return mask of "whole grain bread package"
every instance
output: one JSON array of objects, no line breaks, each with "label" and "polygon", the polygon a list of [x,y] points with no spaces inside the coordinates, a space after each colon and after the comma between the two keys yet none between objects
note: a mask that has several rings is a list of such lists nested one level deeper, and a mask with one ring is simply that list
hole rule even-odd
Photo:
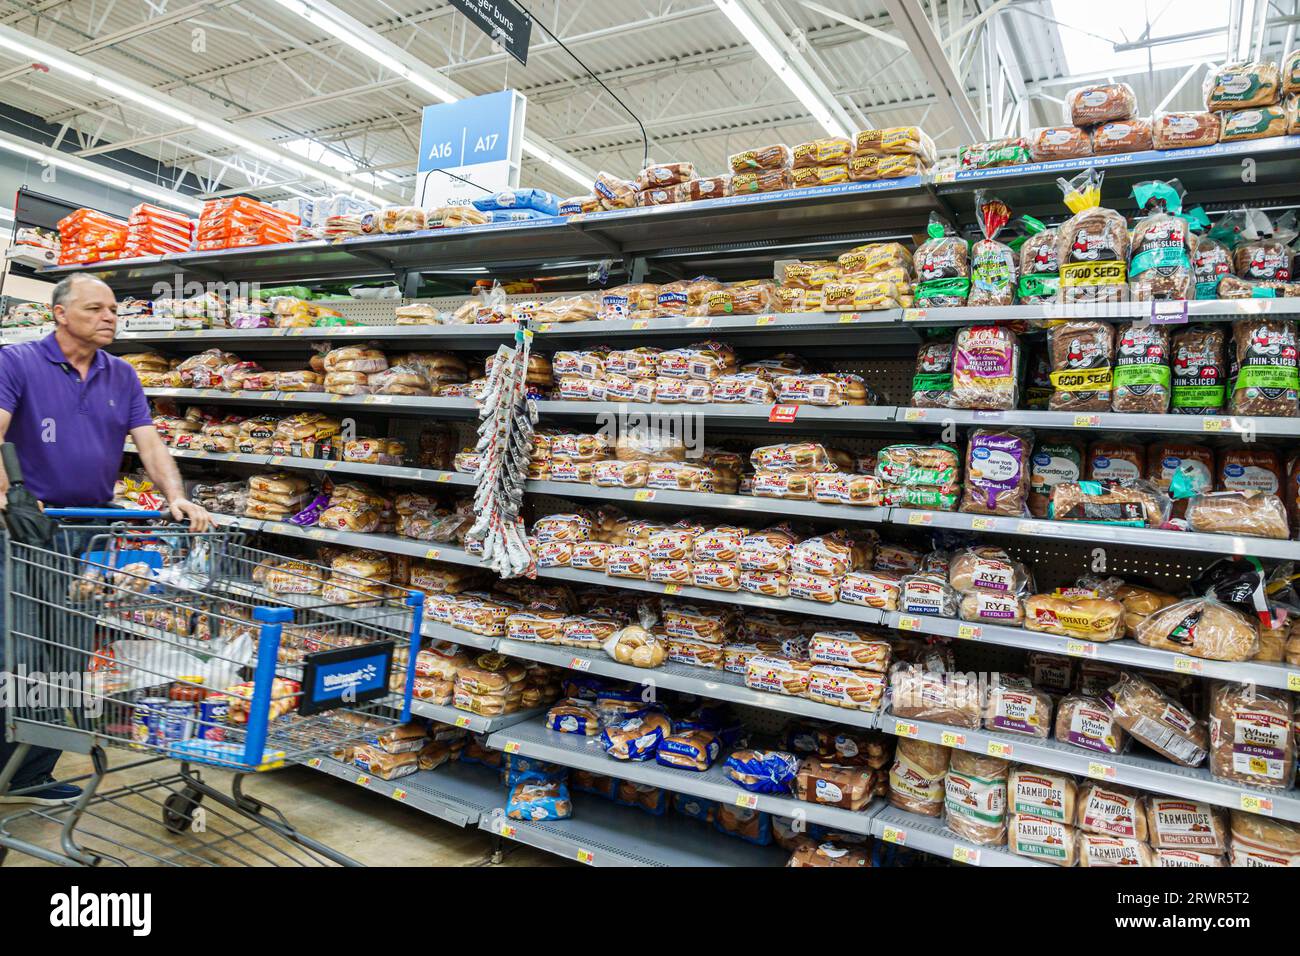
[{"label": "whole grain bread package", "polygon": [[944,782],[944,810],[948,828],[970,842],[982,845],[1003,845],[1006,838],[1007,794],[1009,766],[1005,760],[953,749]]},{"label": "whole grain bread package", "polygon": [[[1283,484],[1283,466],[1277,451],[1267,448],[1241,446],[1221,449],[1218,458],[1218,470],[1213,491],[1258,492],[1268,494],[1279,494]],[[1205,488],[1197,491],[1207,491],[1211,489]]]},{"label": "whole grain bread package", "polygon": [[1175,414],[1208,415],[1212,416],[1221,414],[1227,402],[1226,333],[1221,326],[1195,325],[1174,334],[1171,339],[1170,355],[1172,362],[1171,411]]},{"label": "whole grain bread package", "polygon": [[1209,716],[1211,747],[1210,771],[1214,776],[1251,786],[1288,789],[1295,783],[1296,747],[1292,724],[1292,703],[1288,692],[1264,690],[1255,686],[1228,682],[1216,682],[1211,691]]},{"label": "whole grain bread package", "polygon": [[1129,231],[1124,216],[1100,205],[1103,174],[1091,168],[1069,180],[1057,179],[1065,203],[1074,215],[1060,227],[1058,246],[1062,302],[1120,302],[1128,299],[1127,266],[1129,250]]},{"label": "whole grain bread package", "polygon": [[916,306],[922,308],[959,306],[965,305],[971,289],[970,273],[970,257],[968,244],[943,221],[932,213],[927,230],[928,239],[918,247],[913,257],[918,282],[914,293]]},{"label": "whole grain bread package", "polygon": [[1237,319],[1233,324],[1233,342],[1236,371],[1232,386],[1231,414],[1282,417],[1296,416],[1300,409],[1300,378],[1297,371],[1297,340],[1295,324],[1289,321],[1259,317]]},{"label": "whole grain bread package", "polygon": [[1189,299],[1193,297],[1192,239],[1188,221],[1181,217],[1184,191],[1178,179],[1167,182],[1147,181],[1135,184],[1132,195],[1145,216],[1134,227],[1131,240],[1128,273],[1131,300],[1137,301]]},{"label": "whole grain bread package", "polygon": [[1139,320],[1120,326],[1117,335],[1113,384],[1112,410],[1117,412],[1153,414],[1163,414],[1168,411],[1171,387],[1171,372],[1169,362],[1169,332],[1167,326],[1154,324],[1147,320]]},{"label": "whole grain bread package", "polygon": [[1071,320],[1051,327],[1048,333],[1048,347],[1052,370],[1051,379],[1054,391],[1049,402],[1049,409],[1059,411],[1109,411],[1112,399],[1114,352],[1114,326],[1103,321]]},{"label": "whole grain bread package", "polygon": [[1076,439],[1069,437],[1057,439],[1045,437],[1036,442],[1031,460],[1030,479],[1030,489],[1027,501],[1030,512],[1036,518],[1047,518],[1053,486],[1063,482],[1079,482],[1084,476],[1083,467],[1084,449]]},{"label": "whole grain bread package", "polygon": [[1022,305],[1057,301],[1059,293],[1058,233],[1056,229],[1045,227],[1041,221],[1028,216],[1022,216],[1019,220],[1027,235],[1019,251],[1019,277],[1017,285],[1017,299]]},{"label": "whole grain bread package", "polygon": [[1206,725],[1187,709],[1143,677],[1126,672],[1110,690],[1117,723],[1134,738],[1168,759],[1183,766],[1196,767],[1204,761],[1209,748],[1209,735]]},{"label": "whole grain bread package", "polygon": [[976,212],[984,238],[974,244],[970,251],[970,289],[967,304],[973,306],[1000,306],[1012,304],[1014,295],[1015,256],[1011,249],[995,239],[1010,219],[1010,210],[1004,202],[984,190],[977,190],[975,196]]},{"label": "whole grain bread package", "polygon": [[1015,332],[1004,326],[985,325],[960,328],[956,337],[953,356],[953,407],[965,409],[1014,409],[1018,401],[1019,340]]},{"label": "whole grain bread package", "polygon": [[1198,236],[1196,240],[1192,259],[1195,299],[1218,299],[1218,290],[1220,282],[1224,277],[1232,274],[1233,266],[1233,258],[1231,250],[1222,242],[1208,236]]},{"label": "whole grain bread package", "polygon": [[962,512],[1017,517],[1025,515],[1030,481],[1032,439],[1025,433],[1008,430],[977,429],[969,435],[966,462],[966,476],[960,508]]},{"label": "whole grain bread package", "polygon": [[1111,83],[1098,85],[1076,87],[1066,94],[1065,103],[1066,118],[1076,126],[1091,127],[1106,122],[1129,119],[1136,116],[1136,97],[1133,89],[1128,83]]},{"label": "whole grain bread package", "polygon": [[920,344],[917,353],[916,366],[912,386],[911,406],[921,408],[946,408],[951,406],[953,387],[952,367],[953,359],[953,341],[933,341]]}]

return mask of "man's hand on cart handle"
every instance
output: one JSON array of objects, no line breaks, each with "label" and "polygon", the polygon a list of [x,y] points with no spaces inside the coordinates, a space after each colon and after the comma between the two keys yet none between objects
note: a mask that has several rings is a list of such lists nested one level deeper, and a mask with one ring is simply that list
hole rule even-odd
[{"label": "man's hand on cart handle", "polygon": [[174,519],[178,521],[189,520],[190,530],[194,532],[203,532],[209,530],[212,523],[208,510],[186,498],[178,498],[170,502],[170,511]]}]

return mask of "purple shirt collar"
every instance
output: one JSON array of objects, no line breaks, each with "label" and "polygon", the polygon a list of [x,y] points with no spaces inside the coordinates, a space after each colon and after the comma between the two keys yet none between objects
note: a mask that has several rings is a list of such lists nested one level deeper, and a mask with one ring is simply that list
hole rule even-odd
[{"label": "purple shirt collar", "polygon": [[[56,333],[53,332],[39,341],[41,351],[45,358],[56,364],[72,367],[70,362],[62,351],[61,347],[56,337]],[[101,370],[106,362],[105,353],[100,349],[96,349],[89,371]]]}]

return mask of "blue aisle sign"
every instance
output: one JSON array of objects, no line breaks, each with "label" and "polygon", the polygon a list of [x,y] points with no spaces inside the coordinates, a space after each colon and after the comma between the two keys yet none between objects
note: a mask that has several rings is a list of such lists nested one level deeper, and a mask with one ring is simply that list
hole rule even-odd
[{"label": "blue aisle sign", "polygon": [[[514,90],[507,90],[449,103],[425,106],[422,116],[416,204],[428,208],[451,205],[463,205],[487,191],[493,192],[517,187],[521,151],[525,98]],[[469,179],[474,185],[465,184],[460,179]]]}]

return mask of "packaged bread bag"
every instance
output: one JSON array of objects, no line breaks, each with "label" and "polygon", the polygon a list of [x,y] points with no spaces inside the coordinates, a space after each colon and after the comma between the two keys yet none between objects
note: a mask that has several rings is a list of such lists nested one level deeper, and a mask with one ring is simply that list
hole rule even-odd
[{"label": "packaged bread bag", "polygon": [[1167,327],[1144,319],[1127,323],[1119,328],[1117,335],[1113,384],[1112,410],[1116,412],[1151,414],[1165,414],[1168,410],[1170,398],[1171,376],[1169,361],[1169,332]]},{"label": "packaged bread bag", "polygon": [[1227,402],[1226,333],[1222,326],[1206,325],[1194,325],[1173,335],[1170,342],[1171,370],[1171,412],[1175,414],[1208,415],[1212,416],[1221,414]]},{"label": "packaged bread bag", "polygon": [[1103,173],[1090,167],[1070,180],[1058,179],[1065,203],[1073,214],[1059,229],[1058,253],[1062,302],[1119,302],[1128,300],[1127,267],[1129,251],[1129,233],[1127,223],[1122,215],[1100,205]]},{"label": "packaged bread bag", "polygon": [[940,218],[932,213],[927,230],[928,239],[918,247],[913,257],[918,282],[914,295],[915,305],[920,308],[959,306],[966,305],[971,289],[970,255],[967,242],[958,235]]},{"label": "packaged bread bag", "polygon": [[1031,440],[1027,434],[1015,431],[978,429],[971,433],[968,440],[965,483],[960,508],[962,512],[1018,517],[1025,513],[1029,488]]},{"label": "packaged bread bag", "polygon": [[1064,106],[1067,120],[1078,127],[1092,127],[1106,122],[1129,119],[1136,116],[1136,97],[1133,89],[1128,83],[1111,83],[1072,88],[1066,95]]},{"label": "packaged bread bag", "polygon": [[1052,326],[1047,333],[1053,392],[1048,404],[1050,411],[1109,411],[1112,398],[1114,351],[1114,327],[1106,321],[1071,320]]},{"label": "packaged bread bag", "polygon": [[1135,301],[1186,299],[1193,297],[1192,238],[1188,221],[1181,216],[1184,192],[1181,184],[1177,179],[1166,182],[1154,181],[1140,182],[1133,187],[1132,195],[1145,216],[1133,227],[1128,272],[1131,299]]},{"label": "packaged bread bag", "polygon": [[970,251],[970,289],[967,304],[973,306],[998,306],[1011,305],[1013,301],[1015,262],[1013,251],[996,238],[1010,218],[1010,210],[1003,201],[983,190],[977,190],[975,197],[977,216],[984,238],[974,244]]},{"label": "packaged bread bag", "polygon": [[1020,351],[1018,336],[1007,326],[981,325],[960,328],[956,336],[953,355],[953,407],[964,409],[1015,409],[1019,397],[1018,379]]},{"label": "packaged bread bag", "polygon": [[1231,414],[1292,417],[1300,411],[1300,375],[1297,371],[1297,337],[1295,323],[1261,316],[1236,320],[1233,324],[1233,339],[1235,371],[1232,384]]},{"label": "packaged bread bag", "polygon": [[910,738],[900,738],[896,747],[894,763],[889,773],[889,800],[892,805],[908,812],[934,817],[940,816],[945,806],[945,778],[949,767],[951,750],[946,747]]},{"label": "packaged bread bag", "polygon": [[1211,692],[1209,719],[1211,748],[1210,768],[1212,775],[1249,786],[1289,789],[1294,784],[1296,768],[1296,748],[1292,722],[1292,703],[1288,692],[1264,690],[1252,685],[1216,681]]},{"label": "packaged bread bag", "polygon": [[1083,462],[1085,453],[1079,442],[1072,438],[1058,438],[1045,437],[1037,441],[1031,458],[1030,487],[1027,503],[1031,514],[1037,518],[1047,518],[1053,486],[1063,482],[1078,482],[1084,478]]},{"label": "packaged bread bag", "polygon": [[1282,79],[1277,64],[1270,62],[1237,62],[1223,65],[1207,75],[1203,86],[1207,109],[1213,111],[1238,110],[1248,107],[1266,107],[1278,102]]},{"label": "packaged bread bag", "polygon": [[912,384],[912,406],[919,408],[949,408],[952,400],[952,384],[953,341],[941,341],[923,342],[917,350],[916,367]]},{"label": "packaged bread bag", "polygon": [[1030,216],[1021,216],[1019,221],[1027,236],[1019,249],[1019,276],[1017,284],[1017,300],[1023,304],[1055,302],[1059,294],[1059,283],[1058,234],[1056,229],[1047,227],[1040,221]]},{"label": "packaged bread bag", "polygon": [[1004,845],[1006,838],[1007,792],[1009,766],[1004,760],[953,749],[944,782],[944,811],[948,828],[970,842],[982,845]]}]

